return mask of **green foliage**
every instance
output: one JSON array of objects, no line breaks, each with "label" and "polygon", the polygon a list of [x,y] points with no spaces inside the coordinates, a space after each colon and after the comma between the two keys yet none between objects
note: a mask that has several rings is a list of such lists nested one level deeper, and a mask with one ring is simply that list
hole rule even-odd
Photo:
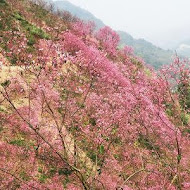
[{"label": "green foliage", "polygon": [[8,4],[7,3],[5,0],[0,0],[0,6],[4,6]]},{"label": "green foliage", "polygon": [[29,35],[31,36],[28,36],[28,40],[27,45],[32,46],[36,43],[35,37],[33,35]]},{"label": "green foliage", "polygon": [[3,130],[3,128],[0,124],[0,132],[4,131]]},{"label": "green foliage", "polygon": [[152,74],[152,72],[147,68],[145,68],[144,71],[146,75],[147,76],[151,78]]},{"label": "green foliage", "polygon": [[18,134],[18,136],[14,138],[14,139],[9,142],[9,144],[11,144],[17,146],[24,147],[28,149],[30,149],[31,146],[35,147],[34,146],[34,141],[27,141],[26,138],[23,137],[23,134]]},{"label": "green foliage", "polygon": [[[81,108],[85,108],[85,104],[80,102],[77,102],[77,105]],[[77,97],[77,95],[75,93],[76,96],[74,97]],[[78,93],[78,95],[79,95],[79,94]]]},{"label": "green foliage", "polygon": [[5,88],[9,86],[11,82],[9,81],[11,80],[6,80],[5,82],[1,83],[1,86]]},{"label": "green foliage", "polygon": [[97,155],[96,154],[94,151],[95,150],[88,150],[87,155],[93,162],[96,162]]},{"label": "green foliage", "polygon": [[131,57],[131,59],[132,63],[138,67],[138,68],[142,68],[143,67],[142,63],[135,58],[133,57]]},{"label": "green foliage", "polygon": [[70,169],[66,168],[62,168],[58,170],[58,174],[60,175],[64,175],[67,176],[71,175],[73,171]]},{"label": "green foliage", "polygon": [[188,125],[189,119],[189,115],[184,113],[183,111],[180,116],[181,118],[181,122],[182,120],[183,125]]},{"label": "green foliage", "polygon": [[20,178],[25,181],[29,181],[30,178],[25,171],[22,171],[20,174]]},{"label": "green foliage", "polygon": [[96,125],[96,121],[95,118],[91,118],[90,117],[89,122],[92,126],[95,126]]},{"label": "green foliage", "polygon": [[20,147],[26,146],[26,143],[24,139],[16,139],[10,142],[9,143],[13,145],[22,146]]},{"label": "green foliage", "polygon": [[[14,20],[11,14],[10,13],[11,9],[7,2],[3,0],[0,0],[0,30],[5,31],[11,31],[9,30],[13,31],[15,30],[14,25]],[[0,37],[3,37],[3,33],[0,32]],[[3,45],[3,41],[0,41],[0,45],[2,46]]]},{"label": "green foliage", "polygon": [[38,178],[41,183],[45,183],[48,178],[48,176],[42,173],[43,174],[40,174]]},{"label": "green foliage", "polygon": [[189,109],[190,107],[190,85],[188,84],[184,84],[181,82],[178,86],[178,91],[180,99],[180,105],[181,105],[183,109]]},{"label": "green foliage", "polygon": [[177,155],[177,159],[179,163],[181,159],[181,155]]},{"label": "green foliage", "polygon": [[23,17],[18,13],[14,13],[13,16],[14,17],[18,20],[23,21],[25,21]]},{"label": "green foliage", "polygon": [[13,17],[21,23],[21,25],[24,29],[27,34],[28,41],[28,45],[31,46],[33,46],[36,42],[36,38],[45,39],[50,39],[50,36],[45,32],[41,29],[36,26],[29,23],[20,13],[17,12],[13,14]]},{"label": "green foliage", "polygon": [[190,136],[190,129],[184,129],[183,132],[183,134],[189,134]]},{"label": "green foliage", "polygon": [[[3,123],[3,119],[1,119],[0,122],[0,133],[4,130]],[[4,110],[4,109],[3,108],[3,110]]]},{"label": "green foliage", "polygon": [[43,171],[41,167],[38,167],[38,172],[41,173],[43,172],[41,171]]},{"label": "green foliage", "polygon": [[113,155],[116,160],[119,160],[119,155],[117,154],[115,154]]},{"label": "green foliage", "polygon": [[119,137],[115,137],[113,141],[113,143],[117,144],[118,145],[122,145],[122,142],[120,138]]},{"label": "green foliage", "polygon": [[113,128],[111,132],[112,135],[115,135],[117,133],[118,127],[119,126],[117,126]]},{"label": "green foliage", "polygon": [[144,136],[140,134],[138,139],[138,143],[144,148],[151,150],[153,149],[153,147],[151,143],[148,138],[147,138]]},{"label": "green foliage", "polygon": [[30,35],[37,36],[40,38],[45,39],[49,39],[49,35],[45,33],[42,29],[35,27],[37,26],[32,25],[28,25],[26,28],[30,33]]},{"label": "green foliage", "polygon": [[0,30],[3,30],[3,24],[0,20]]},{"label": "green foliage", "polygon": [[138,140],[137,140],[141,147],[142,147],[149,150],[154,150],[158,151],[159,149],[159,147],[154,145],[147,137],[141,134],[140,133]]},{"label": "green foliage", "polygon": [[56,174],[57,170],[55,167],[51,167],[53,168],[50,168],[49,172],[50,176],[54,176]]},{"label": "green foliage", "polygon": [[39,180],[41,183],[45,183],[48,178],[48,177],[49,176],[44,173],[42,168],[40,167],[38,167],[38,170],[39,174],[37,176]]},{"label": "green foliage", "polygon": [[16,55],[11,56],[13,57],[8,57],[9,62],[10,60],[11,65],[16,65],[16,64],[18,60],[18,57],[17,59]]},{"label": "green foliage", "polygon": [[105,150],[103,145],[100,145],[99,149],[99,153],[102,154],[104,154]]},{"label": "green foliage", "polygon": [[166,108],[166,112],[168,116],[173,116],[173,113],[172,108],[173,110],[173,105],[171,104],[166,102],[165,104]]}]

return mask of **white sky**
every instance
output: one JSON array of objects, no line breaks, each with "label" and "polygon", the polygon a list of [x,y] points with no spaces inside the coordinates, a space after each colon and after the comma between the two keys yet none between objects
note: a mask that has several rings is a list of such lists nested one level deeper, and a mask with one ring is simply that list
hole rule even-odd
[{"label": "white sky", "polygon": [[72,3],[81,7],[89,11],[97,17],[101,19],[106,25],[108,25],[117,30],[122,30],[127,32],[136,38],[144,38],[159,46],[168,46],[168,47],[172,44],[190,37],[190,0],[67,0]]}]

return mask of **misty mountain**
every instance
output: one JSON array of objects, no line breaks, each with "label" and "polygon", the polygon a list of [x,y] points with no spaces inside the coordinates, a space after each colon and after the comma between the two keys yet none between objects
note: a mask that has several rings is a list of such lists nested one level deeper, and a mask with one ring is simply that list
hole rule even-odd
[{"label": "misty mountain", "polygon": [[93,14],[88,11],[86,11],[86,10],[79,7],[73,4],[68,1],[64,0],[58,0],[53,2],[52,0],[47,0],[45,1],[50,2],[54,5],[54,9],[57,10],[57,9],[60,10],[64,10],[69,12],[73,15],[83,20],[88,21],[90,20],[95,22],[95,23],[97,27],[97,28],[101,28],[106,25],[100,20],[101,19],[96,18]]},{"label": "misty mountain", "polygon": [[[121,43],[120,44],[121,46],[128,45],[133,47],[136,54],[144,59],[146,63],[151,65],[156,69],[165,64],[169,64],[171,62],[172,56],[174,53],[171,51],[162,49],[143,39],[134,39],[131,35],[126,32],[122,31],[118,31],[119,34],[121,39]],[[68,11],[73,15],[76,16],[81,19],[86,21],[91,20],[89,21],[94,21],[98,29],[106,25],[101,20],[97,18],[93,15],[93,14],[88,11],[81,8],[65,0],[59,0],[55,1],[47,0],[45,1],[51,1],[51,4],[52,2],[56,11],[56,9]]]},{"label": "misty mountain", "polygon": [[185,57],[190,58],[190,39],[186,40],[178,44],[175,48],[176,51],[178,55],[184,56]]},{"label": "misty mountain", "polygon": [[169,50],[164,50],[143,39],[135,39],[130,35],[127,33],[122,31],[118,31],[119,35],[120,35],[121,43],[122,46],[126,45],[126,44],[133,47],[136,55],[137,55],[143,58],[146,62],[146,63],[151,65],[155,68],[157,69],[161,66],[167,64],[169,64],[172,60],[172,56],[175,53]]}]

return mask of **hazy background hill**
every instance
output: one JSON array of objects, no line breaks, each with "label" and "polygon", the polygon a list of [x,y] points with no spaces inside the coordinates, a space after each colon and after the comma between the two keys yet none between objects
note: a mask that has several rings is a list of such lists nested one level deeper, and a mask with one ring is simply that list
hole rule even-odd
[{"label": "hazy background hill", "polygon": [[130,35],[127,33],[122,31],[118,31],[119,34],[121,39],[121,45],[125,45],[126,44],[133,47],[135,51],[135,54],[143,58],[146,62],[147,63],[151,65],[155,68],[158,69],[161,65],[168,64],[172,61],[173,52],[169,50],[164,50],[143,39],[135,39]]},{"label": "hazy background hill", "polygon": [[55,8],[56,9],[69,11],[71,13],[75,16],[80,18],[81,19],[86,21],[91,20],[95,22],[97,27],[100,28],[106,25],[101,21],[101,20],[97,18],[92,14],[84,9],[81,8],[73,4],[68,1],[63,0],[59,0],[54,2],[52,0],[51,3],[53,3]]},{"label": "hazy background hill", "polygon": [[185,40],[179,43],[178,44],[177,46],[172,49],[175,49],[178,54],[184,56],[188,58],[190,58],[190,39],[186,40]]},{"label": "hazy background hill", "polygon": [[[118,31],[119,35],[120,35],[121,41],[120,45],[122,46],[124,45],[128,45],[133,47],[136,54],[144,59],[146,63],[151,65],[155,68],[157,69],[161,66],[165,64],[169,64],[171,62],[174,52],[169,50],[164,50],[143,39],[134,39],[131,35],[126,32],[122,31]],[[81,8],[65,0],[51,1],[53,0],[47,0],[45,1],[51,2],[54,6],[55,10],[60,9],[58,10],[63,10],[67,11],[85,21],[90,20],[95,22],[98,29],[106,25],[100,20],[101,19],[96,18],[93,14],[88,11]]]}]

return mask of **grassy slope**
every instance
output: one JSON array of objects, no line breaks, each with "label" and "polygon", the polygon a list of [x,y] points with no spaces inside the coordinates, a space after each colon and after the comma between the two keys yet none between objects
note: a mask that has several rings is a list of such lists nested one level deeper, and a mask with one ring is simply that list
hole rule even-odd
[{"label": "grassy slope", "polygon": [[[25,53],[28,54],[35,54],[35,46],[38,42],[39,39],[49,39],[53,40],[57,37],[52,33],[48,33],[43,29],[42,25],[53,27],[59,26],[63,30],[67,29],[67,24],[62,20],[54,15],[50,13],[41,7],[21,0],[18,1],[14,8],[12,6],[12,0],[8,1],[0,0],[0,10],[1,26],[0,31],[9,31],[11,30],[16,31],[20,31],[27,36],[28,42],[28,47]],[[6,62],[6,65],[0,65],[0,90],[2,90],[3,85],[7,83],[10,78],[16,78],[19,80],[22,67],[16,65],[11,59],[7,58],[0,53],[0,58]],[[28,142],[27,137],[20,134],[15,134],[13,139],[8,130],[5,134],[5,132],[6,126],[1,126],[0,122],[0,135],[2,130],[3,134],[0,139],[0,141],[4,141],[4,139],[13,145],[20,147],[29,147],[33,146],[33,142]],[[27,94],[23,95],[17,95],[18,96],[13,97],[12,100],[17,109],[24,106],[28,104]],[[93,165],[90,159],[83,150],[79,148],[78,150],[80,154],[80,159],[84,161],[86,167],[88,167],[92,171],[96,171],[96,166]],[[72,135],[65,128],[65,135],[66,149],[70,152],[74,151],[74,141]],[[6,102],[0,103],[0,112],[7,113],[10,111],[10,105]],[[2,34],[2,40],[0,44],[2,52],[8,52],[9,50],[6,46],[6,39]],[[54,125],[54,121],[46,116],[46,127],[51,129],[51,125]],[[39,180],[41,180],[41,182],[45,182],[47,176],[39,176]],[[67,72],[65,64],[62,69],[63,73]],[[31,74],[24,80],[28,80],[28,78],[36,78]],[[23,161],[23,168],[28,164]],[[0,93],[0,100],[4,99]],[[24,178],[28,177],[24,173]],[[55,19],[57,20],[55,23]],[[45,118],[41,118],[42,120]]]},{"label": "grassy slope", "polygon": [[[27,39],[27,47],[25,52],[23,52],[27,54],[31,53],[35,53],[35,46],[38,42],[39,39],[53,39],[55,36],[55,34],[49,32],[46,28],[48,27],[52,27],[52,28],[57,26],[61,27],[66,28],[63,21],[60,20],[60,18],[52,14],[51,14],[41,6],[36,5],[26,1],[18,0],[19,1],[0,0],[0,30],[2,31],[0,34],[0,46],[5,52],[9,52],[10,51],[8,45],[7,47],[7,43],[10,39],[12,35],[8,36],[4,33],[7,31],[18,32],[21,34],[25,35]],[[8,60],[12,63],[10,64],[15,64],[17,59],[17,57],[15,57],[15,59]]]},{"label": "grassy slope", "polygon": [[[21,31],[24,35],[25,34],[29,42],[27,45],[26,53],[31,53],[35,54],[35,46],[38,42],[39,39],[49,39],[56,40],[56,33],[50,32],[46,30],[47,25],[48,26],[54,27],[58,26],[64,30],[68,27],[66,22],[51,14],[39,6],[35,6],[31,4],[24,1],[20,0],[13,6],[8,5],[4,0],[0,0],[0,10],[1,22],[0,26],[2,31],[9,30]],[[19,69],[13,65],[10,70],[6,67],[2,67],[2,70],[0,70],[0,74],[2,78],[0,81],[2,83],[6,81],[8,77],[15,76],[19,76]],[[30,146],[24,137],[19,136],[14,139],[10,140],[10,144],[21,146]],[[138,139],[138,144],[144,144],[141,146],[146,147],[150,149],[152,148],[147,140],[142,137]],[[14,101],[16,102],[18,107],[23,106],[26,102],[22,95],[21,97],[17,97]],[[6,37],[2,36],[1,46],[5,51],[9,51],[6,46]],[[90,166],[91,164],[89,159],[86,155],[81,149],[81,156],[85,162],[88,162]],[[69,145],[73,147],[73,142],[70,140],[71,138],[69,134],[67,136]],[[47,122],[49,127],[53,122],[46,117],[46,124]],[[45,181],[45,177],[39,176],[40,180]],[[4,104],[2,110],[8,111],[4,109],[8,106]],[[12,60],[10,60],[10,64],[13,64]],[[70,150],[74,148],[69,147]],[[12,0],[8,1],[12,3]]]}]

